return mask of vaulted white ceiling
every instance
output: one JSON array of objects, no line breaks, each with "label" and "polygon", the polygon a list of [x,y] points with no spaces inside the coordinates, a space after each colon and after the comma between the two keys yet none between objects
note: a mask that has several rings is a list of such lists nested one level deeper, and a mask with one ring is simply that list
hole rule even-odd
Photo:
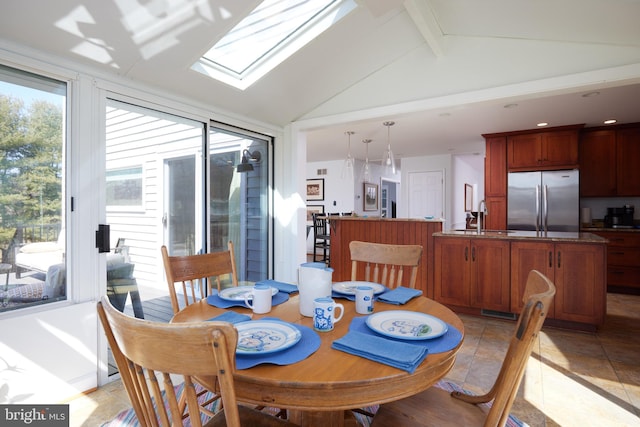
[{"label": "vaulted white ceiling", "polygon": [[[180,97],[211,105],[215,109],[281,127],[294,122],[307,131],[309,161],[343,158],[346,147],[345,130],[356,131],[351,142],[357,157],[363,157],[362,138],[372,138],[371,158],[380,157],[387,138],[383,120],[396,120],[390,136],[397,156],[482,152],[482,133],[534,128],[536,122],[547,121],[551,126],[582,123],[594,127],[607,118],[616,118],[620,123],[640,121],[640,0],[405,0],[355,0],[358,7],[338,23],[243,92],[190,70],[192,64],[255,6],[260,0],[91,0],[75,1],[3,0],[0,18],[0,40],[2,48],[29,55],[43,53],[108,74],[115,74],[139,84],[156,87]],[[582,97],[584,93],[598,91],[600,96]]]}]

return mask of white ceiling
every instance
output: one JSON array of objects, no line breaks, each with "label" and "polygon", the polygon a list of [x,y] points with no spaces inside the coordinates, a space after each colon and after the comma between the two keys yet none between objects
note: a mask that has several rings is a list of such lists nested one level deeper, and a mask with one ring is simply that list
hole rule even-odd
[{"label": "white ceiling", "polygon": [[[390,136],[396,157],[484,152],[481,134],[533,128],[541,120],[553,126],[582,123],[594,127],[613,117],[621,123],[640,122],[640,0],[482,0],[354,0],[359,6],[322,35],[243,92],[189,70],[191,65],[260,0],[90,0],[76,1],[4,0],[0,20],[0,46],[8,51],[40,57],[54,56],[56,63],[82,67],[99,75],[115,74],[124,79],[168,92],[176,97],[212,106],[212,110],[250,118],[257,122],[278,126],[294,125],[307,133],[309,161],[340,159],[346,154],[346,130],[354,131],[352,146],[355,157],[364,157],[363,138],[371,138],[370,159],[380,158],[386,142],[385,120],[395,120]],[[599,96],[582,97],[596,90]]]}]

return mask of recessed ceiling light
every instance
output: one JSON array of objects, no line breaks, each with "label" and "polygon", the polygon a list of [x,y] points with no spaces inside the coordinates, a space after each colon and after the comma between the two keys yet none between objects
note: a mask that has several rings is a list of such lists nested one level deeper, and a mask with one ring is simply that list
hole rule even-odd
[{"label": "recessed ceiling light", "polygon": [[586,97],[585,98],[597,96],[601,93],[597,91],[592,91],[594,92],[588,92],[582,95],[582,97]]},{"label": "recessed ceiling light", "polygon": [[541,122],[537,124],[537,127],[543,127],[548,125],[548,123],[546,122]]},{"label": "recessed ceiling light", "polygon": [[613,124],[617,122],[617,120],[615,119],[609,119],[604,121],[604,124]]},{"label": "recessed ceiling light", "polygon": [[514,103],[510,103],[512,104],[507,104],[502,108],[509,109],[518,107],[518,104]]}]

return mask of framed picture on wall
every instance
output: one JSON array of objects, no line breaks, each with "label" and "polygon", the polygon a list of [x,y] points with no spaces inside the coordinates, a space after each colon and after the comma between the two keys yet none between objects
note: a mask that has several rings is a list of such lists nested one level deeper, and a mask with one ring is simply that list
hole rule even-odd
[{"label": "framed picture on wall", "polygon": [[465,184],[464,190],[465,194],[465,204],[464,204],[466,213],[467,212],[469,212],[473,211],[473,189],[472,185],[468,184]]},{"label": "framed picture on wall", "polygon": [[318,214],[322,215],[325,213],[323,205],[307,205],[306,221],[309,226],[313,225],[313,219],[312,215],[314,214]]},{"label": "framed picture on wall", "polygon": [[306,199],[312,201],[324,201],[324,179],[307,179],[306,192]]},{"label": "framed picture on wall", "polygon": [[363,192],[364,196],[363,201],[363,211],[374,211],[378,210],[378,184],[366,183],[365,181]]}]

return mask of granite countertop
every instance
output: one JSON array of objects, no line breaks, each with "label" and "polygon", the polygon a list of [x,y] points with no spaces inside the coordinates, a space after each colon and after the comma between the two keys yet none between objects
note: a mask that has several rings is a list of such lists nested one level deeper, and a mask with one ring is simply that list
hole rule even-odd
[{"label": "granite countertop", "polygon": [[512,230],[485,230],[478,234],[477,230],[471,229],[465,230],[447,230],[433,234],[434,237],[441,236],[451,237],[480,238],[487,238],[509,240],[533,240],[559,242],[590,243],[607,243],[607,239],[588,232],[543,232]]},{"label": "granite countertop", "polygon": [[582,226],[581,231],[590,233],[593,232],[625,232],[640,233],[640,228],[617,228],[595,227],[583,227]]},{"label": "granite countertop", "polygon": [[340,220],[352,221],[353,220],[368,220],[387,221],[391,222],[395,221],[400,222],[436,222],[440,223],[446,221],[441,218],[432,218],[428,217],[424,218],[388,218],[377,216],[351,216],[325,215],[326,218],[331,221]]}]

